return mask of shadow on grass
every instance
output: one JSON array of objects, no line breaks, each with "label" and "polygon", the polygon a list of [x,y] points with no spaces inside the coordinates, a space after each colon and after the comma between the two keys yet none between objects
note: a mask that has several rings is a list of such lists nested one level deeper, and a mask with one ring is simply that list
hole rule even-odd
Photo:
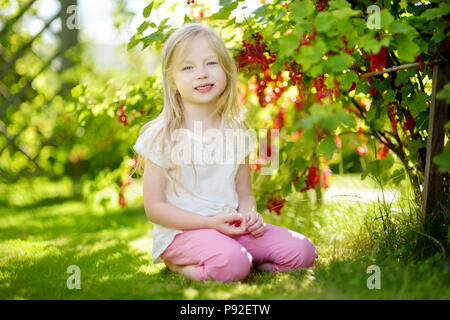
[{"label": "shadow on grass", "polygon": [[[69,202],[51,205],[47,201],[45,207],[36,205],[12,211],[4,208],[0,208],[0,251],[4,253],[0,262],[0,298],[5,299],[246,299],[278,299],[289,298],[310,275],[307,270],[293,270],[275,275],[253,270],[245,280],[240,282],[224,283],[212,280],[198,282],[189,280],[167,269],[164,264],[153,264],[151,258],[152,239],[150,235],[151,223],[146,219],[143,208],[130,208],[104,213],[92,212],[81,202]],[[67,268],[73,264],[81,269],[81,289],[68,290],[66,281],[72,275],[67,273]]]},{"label": "shadow on grass", "polygon": [[77,198],[72,196],[58,196],[51,198],[47,198],[36,200],[35,202],[21,205],[16,204],[12,204],[8,201],[4,199],[0,199],[0,207],[8,208],[13,209],[31,209],[43,206],[50,206],[55,205],[62,204],[68,201],[77,200]]},{"label": "shadow on grass", "polygon": [[[430,275],[428,267],[417,273],[413,267],[400,268],[395,261],[348,260],[344,261],[322,257],[320,248],[316,267],[273,274],[253,270],[244,281],[224,283],[212,280],[198,282],[189,280],[168,270],[164,264],[153,264],[151,258],[152,240],[150,234],[151,224],[146,218],[142,207],[100,213],[91,211],[81,202],[67,202],[63,204],[10,211],[0,207],[0,299],[261,299],[387,299],[448,297],[448,289],[441,285],[444,273]],[[369,290],[366,285],[368,276],[366,269],[369,264],[378,264],[382,271],[382,290]],[[81,271],[81,289],[67,289],[67,279],[72,275],[67,273],[67,267],[77,265]],[[426,274],[428,281],[421,281]]]}]

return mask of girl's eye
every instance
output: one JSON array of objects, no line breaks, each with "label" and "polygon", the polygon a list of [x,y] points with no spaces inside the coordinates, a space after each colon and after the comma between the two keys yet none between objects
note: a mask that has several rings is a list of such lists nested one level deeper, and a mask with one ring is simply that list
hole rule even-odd
[{"label": "girl's eye", "polygon": [[[193,68],[191,66],[187,66],[181,69],[183,70],[181,71],[188,70],[188,68]],[[211,64],[218,64],[218,62],[212,61],[207,63],[208,65]]]}]

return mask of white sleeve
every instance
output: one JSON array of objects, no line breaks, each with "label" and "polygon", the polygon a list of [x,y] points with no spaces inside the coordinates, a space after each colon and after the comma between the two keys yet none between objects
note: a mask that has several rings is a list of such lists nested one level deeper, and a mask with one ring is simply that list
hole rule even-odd
[{"label": "white sleeve", "polygon": [[161,135],[157,136],[158,130],[156,127],[149,127],[139,136],[135,144],[133,145],[133,149],[140,155],[150,160],[159,166],[167,168],[171,166],[170,158],[169,145],[170,144],[166,143],[165,148],[166,160],[164,164],[163,162],[161,140]]}]

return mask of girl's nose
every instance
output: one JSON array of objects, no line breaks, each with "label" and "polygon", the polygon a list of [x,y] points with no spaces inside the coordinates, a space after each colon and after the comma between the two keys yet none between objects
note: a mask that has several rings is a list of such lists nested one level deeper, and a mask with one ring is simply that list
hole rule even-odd
[{"label": "girl's nose", "polygon": [[197,79],[201,79],[206,78],[208,77],[207,70],[205,66],[198,68]]}]

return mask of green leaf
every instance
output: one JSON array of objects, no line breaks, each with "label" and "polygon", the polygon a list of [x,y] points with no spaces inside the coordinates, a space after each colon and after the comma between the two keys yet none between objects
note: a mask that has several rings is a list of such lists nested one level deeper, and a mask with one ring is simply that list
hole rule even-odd
[{"label": "green leaf", "polygon": [[341,20],[350,19],[351,16],[355,16],[359,14],[359,11],[355,10],[350,9],[352,8],[345,7],[344,8],[340,8],[336,10],[332,11],[332,15],[337,19]]},{"label": "green leaf", "polygon": [[385,28],[391,24],[394,20],[394,18],[391,14],[389,10],[388,10],[385,9],[380,11],[380,18],[381,28]]},{"label": "green leaf", "polygon": [[143,43],[143,49],[144,49],[149,46],[154,42],[159,40],[163,40],[164,39],[164,35],[161,31],[157,31],[153,33],[141,39],[141,40]]},{"label": "green leaf", "polygon": [[394,101],[396,94],[397,93],[393,90],[389,89],[383,97],[383,100],[385,104],[389,104],[387,103]]},{"label": "green leaf", "polygon": [[317,149],[317,152],[320,154],[324,154],[327,159],[330,160],[332,159],[333,155],[334,152],[337,148],[336,144],[333,138],[334,137],[328,136],[330,137],[326,137],[319,145]]},{"label": "green leaf", "polygon": [[310,153],[313,148],[317,133],[315,128],[308,128],[310,129],[305,129],[302,133],[302,141],[301,139],[303,155],[308,155],[306,154]]},{"label": "green leaf", "polygon": [[447,103],[449,103],[450,105],[450,83],[447,83],[442,90],[437,93],[436,98],[441,99],[445,99]]},{"label": "green leaf", "polygon": [[306,71],[314,64],[320,61],[325,52],[326,48],[325,44],[320,38],[316,38],[309,46],[301,46],[299,52],[298,56],[295,61],[300,61],[302,65],[302,70]]},{"label": "green leaf", "polygon": [[235,1],[225,6],[220,8],[218,12],[210,16],[210,19],[213,20],[227,20],[233,10],[237,8],[238,4],[239,1]]},{"label": "green leaf", "polygon": [[[230,19],[224,27],[224,28],[235,25],[236,21],[236,17],[233,17],[233,19]],[[233,33],[232,37],[229,39],[233,39],[236,35],[236,33]],[[229,41],[228,39],[227,41]]]},{"label": "green leaf", "polygon": [[352,56],[349,55],[344,53],[339,54],[331,56],[325,61],[325,66],[330,69],[331,72],[336,74],[340,73],[344,70],[349,68],[352,64],[354,60]]},{"label": "green leaf", "polygon": [[328,36],[334,36],[338,33],[340,34],[344,34],[348,36],[350,34],[354,31],[354,26],[352,22],[352,19],[348,18],[343,18],[341,19],[337,18],[336,21],[337,28],[336,29],[332,29],[328,31]]},{"label": "green leaf", "polygon": [[127,50],[130,50],[140,43],[141,40],[137,35],[136,33],[130,40],[127,46]]},{"label": "green leaf", "polygon": [[347,112],[342,109],[338,109],[340,110],[337,110],[335,115],[338,121],[342,124],[351,128],[354,127],[356,127],[356,120],[354,115]]},{"label": "green leaf", "polygon": [[255,14],[255,17],[260,18],[265,17],[267,13],[267,10],[269,6],[269,4],[266,4],[262,6],[253,11],[251,15]]},{"label": "green leaf", "polygon": [[280,39],[278,43],[279,43],[279,50],[278,54],[281,59],[285,57],[290,57],[299,44],[299,38],[295,35],[291,33],[291,34]]},{"label": "green leaf", "polygon": [[79,114],[78,121],[80,123],[85,119],[91,114],[90,110],[84,110]]},{"label": "green leaf", "polygon": [[361,39],[360,44],[363,49],[371,53],[376,53],[380,51],[382,45],[381,44],[374,36],[373,34],[365,34]]},{"label": "green leaf", "polygon": [[389,26],[388,30],[393,34],[397,33],[400,34],[417,34],[417,30],[405,22],[401,22],[395,21]]},{"label": "green leaf", "polygon": [[323,128],[331,131],[336,129],[339,125],[341,123],[340,121],[334,114],[330,113],[326,112],[328,113],[322,115],[321,120],[319,123],[319,125]]},{"label": "green leaf", "polygon": [[315,10],[315,8],[311,0],[305,0],[301,1],[293,1],[289,4],[289,8],[292,10],[292,16],[291,20],[298,21],[296,20],[301,20],[302,18],[307,17],[313,14]]},{"label": "green leaf", "polygon": [[[356,31],[359,36],[361,36],[365,34],[367,30],[367,25],[364,19],[353,19],[351,20],[355,31]],[[358,41],[359,43],[359,38]]]},{"label": "green leaf", "polygon": [[450,120],[449,122],[447,122],[446,126],[445,124],[445,129],[448,130],[450,130]]},{"label": "green leaf", "polygon": [[417,160],[419,156],[419,150],[423,148],[424,148],[424,142],[422,142],[417,140],[413,140],[408,144],[408,148],[409,156],[411,159],[415,159]]},{"label": "green leaf", "polygon": [[401,183],[401,181],[405,179],[405,170],[403,169],[396,169],[391,176],[391,178],[390,178],[393,184],[397,186]]},{"label": "green leaf", "polygon": [[[307,168],[309,164],[304,158],[296,156],[294,159],[293,166],[296,170],[298,172],[302,172]],[[296,155],[296,149],[293,154],[294,157]]]},{"label": "green leaf", "polygon": [[374,177],[383,181],[389,181],[392,177],[389,173],[394,164],[395,160],[393,156],[389,152],[384,159],[380,160],[373,161],[366,164],[366,169],[362,174],[361,178],[362,180],[370,174]]},{"label": "green leaf", "polygon": [[366,94],[369,92],[370,88],[368,84],[366,82],[365,78],[362,78],[358,80],[356,85],[355,92],[357,94],[361,93]]},{"label": "green leaf", "polygon": [[283,152],[286,152],[287,153],[294,147],[295,143],[296,142],[290,141],[286,141],[286,144],[284,148],[283,147]]},{"label": "green leaf", "polygon": [[298,121],[294,124],[293,129],[295,131],[301,128],[304,129],[310,129],[317,121],[316,122],[316,117],[310,116],[303,118]]},{"label": "green leaf", "polygon": [[139,33],[143,33],[148,27],[149,26],[149,22],[148,21],[144,21],[137,29],[137,30]]},{"label": "green leaf", "polygon": [[420,113],[428,109],[428,103],[430,99],[430,97],[425,93],[420,93],[416,95],[415,95],[413,99],[409,104],[409,106],[411,113],[413,117],[417,117]]},{"label": "green leaf", "polygon": [[278,15],[275,19],[274,22],[278,22],[278,20],[280,20],[283,16],[287,14],[287,11],[285,11],[279,14]]},{"label": "green leaf", "polygon": [[64,109],[64,113],[70,113],[74,111],[75,111],[76,107],[75,109],[75,103],[71,102],[73,103],[68,103]]},{"label": "green leaf", "polygon": [[376,120],[379,118],[381,111],[382,108],[381,108],[380,104],[376,103],[373,101],[369,110],[367,113],[367,121],[373,125],[374,125]]},{"label": "green leaf", "polygon": [[407,0],[401,0],[400,3],[400,5],[401,9],[406,10],[407,8]]},{"label": "green leaf", "polygon": [[85,91],[87,86],[86,85],[86,84],[81,83],[83,84],[80,84],[71,89],[71,94],[73,98],[77,98],[81,96],[84,92]]},{"label": "green leaf", "polygon": [[420,53],[420,49],[413,39],[410,38],[409,35],[404,35],[402,34],[395,38],[395,41],[397,45],[398,55],[400,59],[406,62],[413,62],[415,59]]},{"label": "green leaf", "polygon": [[450,171],[450,147],[445,147],[442,153],[434,157],[433,162],[439,166],[440,173],[441,172],[446,172]]},{"label": "green leaf", "polygon": [[343,8],[350,8],[351,6],[352,5],[345,0],[333,0],[328,2],[329,8],[329,10],[331,10]]},{"label": "green leaf", "polygon": [[340,84],[340,88],[346,91],[350,89],[354,81],[355,83],[358,81],[358,77],[355,71],[351,70],[350,71],[344,74],[338,75],[337,78]]},{"label": "green leaf", "polygon": [[224,7],[232,3],[233,0],[220,0],[219,2],[219,6]]},{"label": "green leaf", "polygon": [[307,72],[306,70],[306,75],[310,76],[315,78],[322,75],[324,73],[323,68],[323,62],[322,64],[320,60],[320,62],[313,65],[311,67]]},{"label": "green leaf", "polygon": [[321,11],[318,15],[315,21],[316,28],[318,32],[325,32],[331,29],[334,23],[334,20],[332,16],[329,12],[323,11]]},{"label": "green leaf", "polygon": [[444,13],[441,8],[430,8],[423,12],[420,17],[424,18],[427,20],[433,20],[442,16]]},{"label": "green leaf", "polygon": [[408,82],[408,75],[407,71],[399,71],[398,73],[397,71],[397,76],[395,80],[395,85],[397,86],[401,86],[399,85],[404,84]]},{"label": "green leaf", "polygon": [[150,16],[153,6],[153,2],[151,2],[148,6],[143,9],[143,16],[144,18],[148,18]]}]

